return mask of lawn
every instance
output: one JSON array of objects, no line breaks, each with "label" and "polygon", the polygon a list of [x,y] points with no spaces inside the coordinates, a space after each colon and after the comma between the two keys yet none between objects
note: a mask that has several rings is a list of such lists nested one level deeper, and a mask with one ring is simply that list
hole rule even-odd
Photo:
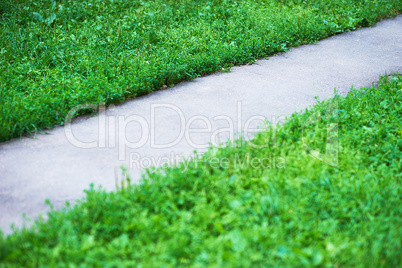
[{"label": "lawn", "polygon": [[180,165],[147,171],[139,185],[131,185],[128,178],[124,187],[112,192],[91,188],[86,191],[86,197],[73,207],[67,204],[64,210],[50,212],[47,222],[39,221],[30,229],[16,230],[6,238],[0,236],[0,260],[5,266],[134,267],[174,267],[178,265],[198,267],[214,266],[233,267],[298,267],[302,266],[337,267],[401,267],[402,250],[402,76],[381,77],[378,87],[354,89],[345,98],[338,95],[291,116],[281,125],[272,125],[258,134],[252,141],[239,140],[231,142],[220,148],[212,148],[204,155]]},{"label": "lawn", "polygon": [[1,0],[0,5],[0,142],[62,124],[69,110],[79,104],[104,102],[108,105],[151,92],[176,83],[237,65],[245,64],[301,44],[312,43],[329,36],[361,27],[369,26],[382,19],[398,15],[402,10],[401,0],[334,0],[330,1],[272,0],[241,0],[237,1],[223,0],[201,0],[197,1],[183,0],[169,1],[85,0],[81,1],[65,0],[54,1],[46,0]]}]

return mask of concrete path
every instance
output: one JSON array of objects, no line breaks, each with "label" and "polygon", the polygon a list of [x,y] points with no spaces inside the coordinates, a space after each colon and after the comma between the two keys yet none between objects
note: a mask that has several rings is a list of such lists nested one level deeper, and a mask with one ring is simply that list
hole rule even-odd
[{"label": "concrete path", "polygon": [[109,190],[115,189],[116,167],[123,164],[129,168],[132,178],[138,180],[141,169],[150,165],[159,165],[192,155],[194,150],[204,151],[209,142],[218,143],[233,137],[232,133],[253,134],[251,128],[262,124],[262,118],[272,121],[281,121],[284,117],[315,103],[315,95],[322,99],[332,96],[335,87],[345,96],[352,85],[356,88],[369,86],[383,73],[402,72],[402,14],[396,18],[379,23],[376,27],[363,29],[329,38],[316,44],[303,46],[248,66],[236,67],[229,73],[219,73],[180,84],[174,87],[147,95],[106,110],[99,109],[101,116],[77,119],[67,128],[57,127],[50,131],[50,135],[37,135],[35,139],[23,138],[0,144],[0,228],[9,234],[11,222],[21,227],[23,213],[32,218],[48,210],[43,200],[50,199],[56,209],[61,208],[66,201],[73,201],[84,196],[83,190],[92,182]]}]

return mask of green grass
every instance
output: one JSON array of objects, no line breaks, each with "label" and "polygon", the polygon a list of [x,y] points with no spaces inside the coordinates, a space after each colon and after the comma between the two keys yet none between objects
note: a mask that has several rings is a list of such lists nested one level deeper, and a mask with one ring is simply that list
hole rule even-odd
[{"label": "green grass", "polygon": [[[222,148],[212,148],[203,156],[181,165],[148,171],[139,185],[130,185],[112,193],[91,187],[86,193],[86,197],[75,206],[51,212],[47,222],[39,221],[30,229],[18,230],[6,238],[0,238],[0,259],[5,266],[28,266],[133,267],[173,267],[178,265],[198,267],[213,266],[229,266],[295,267],[306,266],[335,267],[401,267],[402,258],[402,76],[395,75],[392,79],[383,76],[378,87],[354,90],[345,98],[337,96],[300,113],[295,113],[281,125],[271,126],[257,135],[253,141],[238,140]],[[306,149],[323,151],[323,147],[335,137],[325,135],[328,125],[338,123],[339,153],[337,168],[326,164],[310,155]],[[252,159],[282,159],[270,168],[254,168],[246,163],[238,164],[248,157]],[[211,167],[213,158],[221,160],[222,167]],[[257,149],[256,145],[267,145],[262,149]]]},{"label": "green grass", "polygon": [[0,8],[0,142],[59,124],[63,124],[68,110],[79,104],[104,102],[108,104],[118,102],[160,89],[164,85],[170,86],[179,82],[223,69],[229,70],[230,66],[249,63],[255,60],[298,45],[315,42],[323,38],[339,33],[374,24],[378,20],[394,16],[402,11],[401,0],[334,0],[330,1],[272,0],[241,0],[237,1],[223,0],[201,0],[197,1],[183,0],[168,1],[88,0],[79,1],[67,0],[52,1],[48,0],[1,0]]}]

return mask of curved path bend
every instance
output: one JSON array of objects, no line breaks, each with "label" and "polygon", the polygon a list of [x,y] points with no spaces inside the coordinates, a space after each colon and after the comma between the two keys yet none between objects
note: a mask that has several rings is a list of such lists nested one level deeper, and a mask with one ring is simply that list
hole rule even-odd
[{"label": "curved path bend", "polygon": [[22,225],[24,212],[29,217],[34,217],[49,210],[43,201],[49,198],[56,209],[61,208],[66,201],[74,201],[84,196],[83,190],[93,183],[109,190],[115,189],[116,169],[120,165],[126,166],[134,180],[139,178],[141,169],[151,164],[158,165],[175,161],[180,157],[192,155],[194,150],[203,151],[208,142],[221,142],[231,137],[232,131],[237,133],[260,124],[263,117],[271,121],[279,121],[294,112],[299,111],[315,103],[315,96],[324,99],[332,96],[335,87],[343,95],[347,94],[352,85],[356,88],[369,86],[384,73],[402,72],[402,15],[379,23],[375,27],[362,29],[328,38],[315,44],[302,46],[247,66],[234,67],[230,73],[218,73],[179,84],[175,87],[153,93],[101,111],[101,116],[76,119],[68,129],[57,127],[44,134],[39,134],[34,138],[15,139],[0,145],[0,228],[6,233],[10,233],[10,224]]}]

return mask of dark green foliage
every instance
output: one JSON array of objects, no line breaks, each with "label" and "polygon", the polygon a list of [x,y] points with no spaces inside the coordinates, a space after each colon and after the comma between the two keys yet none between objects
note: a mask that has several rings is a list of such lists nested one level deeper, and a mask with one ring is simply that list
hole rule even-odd
[{"label": "dark green foliage", "polygon": [[0,2],[0,141],[64,123],[67,112],[77,104],[103,102],[107,105],[160,89],[164,85],[170,86],[182,81],[227,68],[234,65],[245,64],[291,47],[314,42],[331,35],[370,25],[383,18],[394,16],[402,11],[401,0],[369,0],[297,1],[269,0],[251,1],[207,0],[193,1],[185,0],[167,1],[87,0],[83,1],[63,0],[56,1],[44,0],[5,0]]},{"label": "dark green foliage", "polygon": [[[338,97],[319,103],[303,113],[292,115],[284,124],[264,130],[251,142],[239,140],[223,148],[213,148],[201,158],[187,162],[188,168],[184,165],[149,171],[139,185],[132,185],[111,193],[92,188],[88,190],[86,198],[73,207],[51,212],[47,222],[39,222],[30,230],[16,231],[6,238],[0,238],[0,259],[4,264],[19,266],[43,266],[172,267],[179,265],[199,267],[211,266],[234,267],[297,267],[306,266],[335,267],[401,267],[402,244],[402,77],[395,76],[391,79],[383,76],[378,87],[352,91],[346,98]],[[318,111],[321,119],[303,130],[309,144],[327,143],[321,139],[321,131],[326,131],[329,124],[337,122],[339,126],[339,167],[332,167],[308,155],[302,139],[303,125]],[[269,168],[257,168],[235,161],[247,159],[285,159],[281,166],[273,165]],[[226,160],[221,167],[211,167],[211,158]],[[338,117],[333,114],[331,107],[339,110]],[[268,145],[263,149],[256,149],[254,145]]]}]

